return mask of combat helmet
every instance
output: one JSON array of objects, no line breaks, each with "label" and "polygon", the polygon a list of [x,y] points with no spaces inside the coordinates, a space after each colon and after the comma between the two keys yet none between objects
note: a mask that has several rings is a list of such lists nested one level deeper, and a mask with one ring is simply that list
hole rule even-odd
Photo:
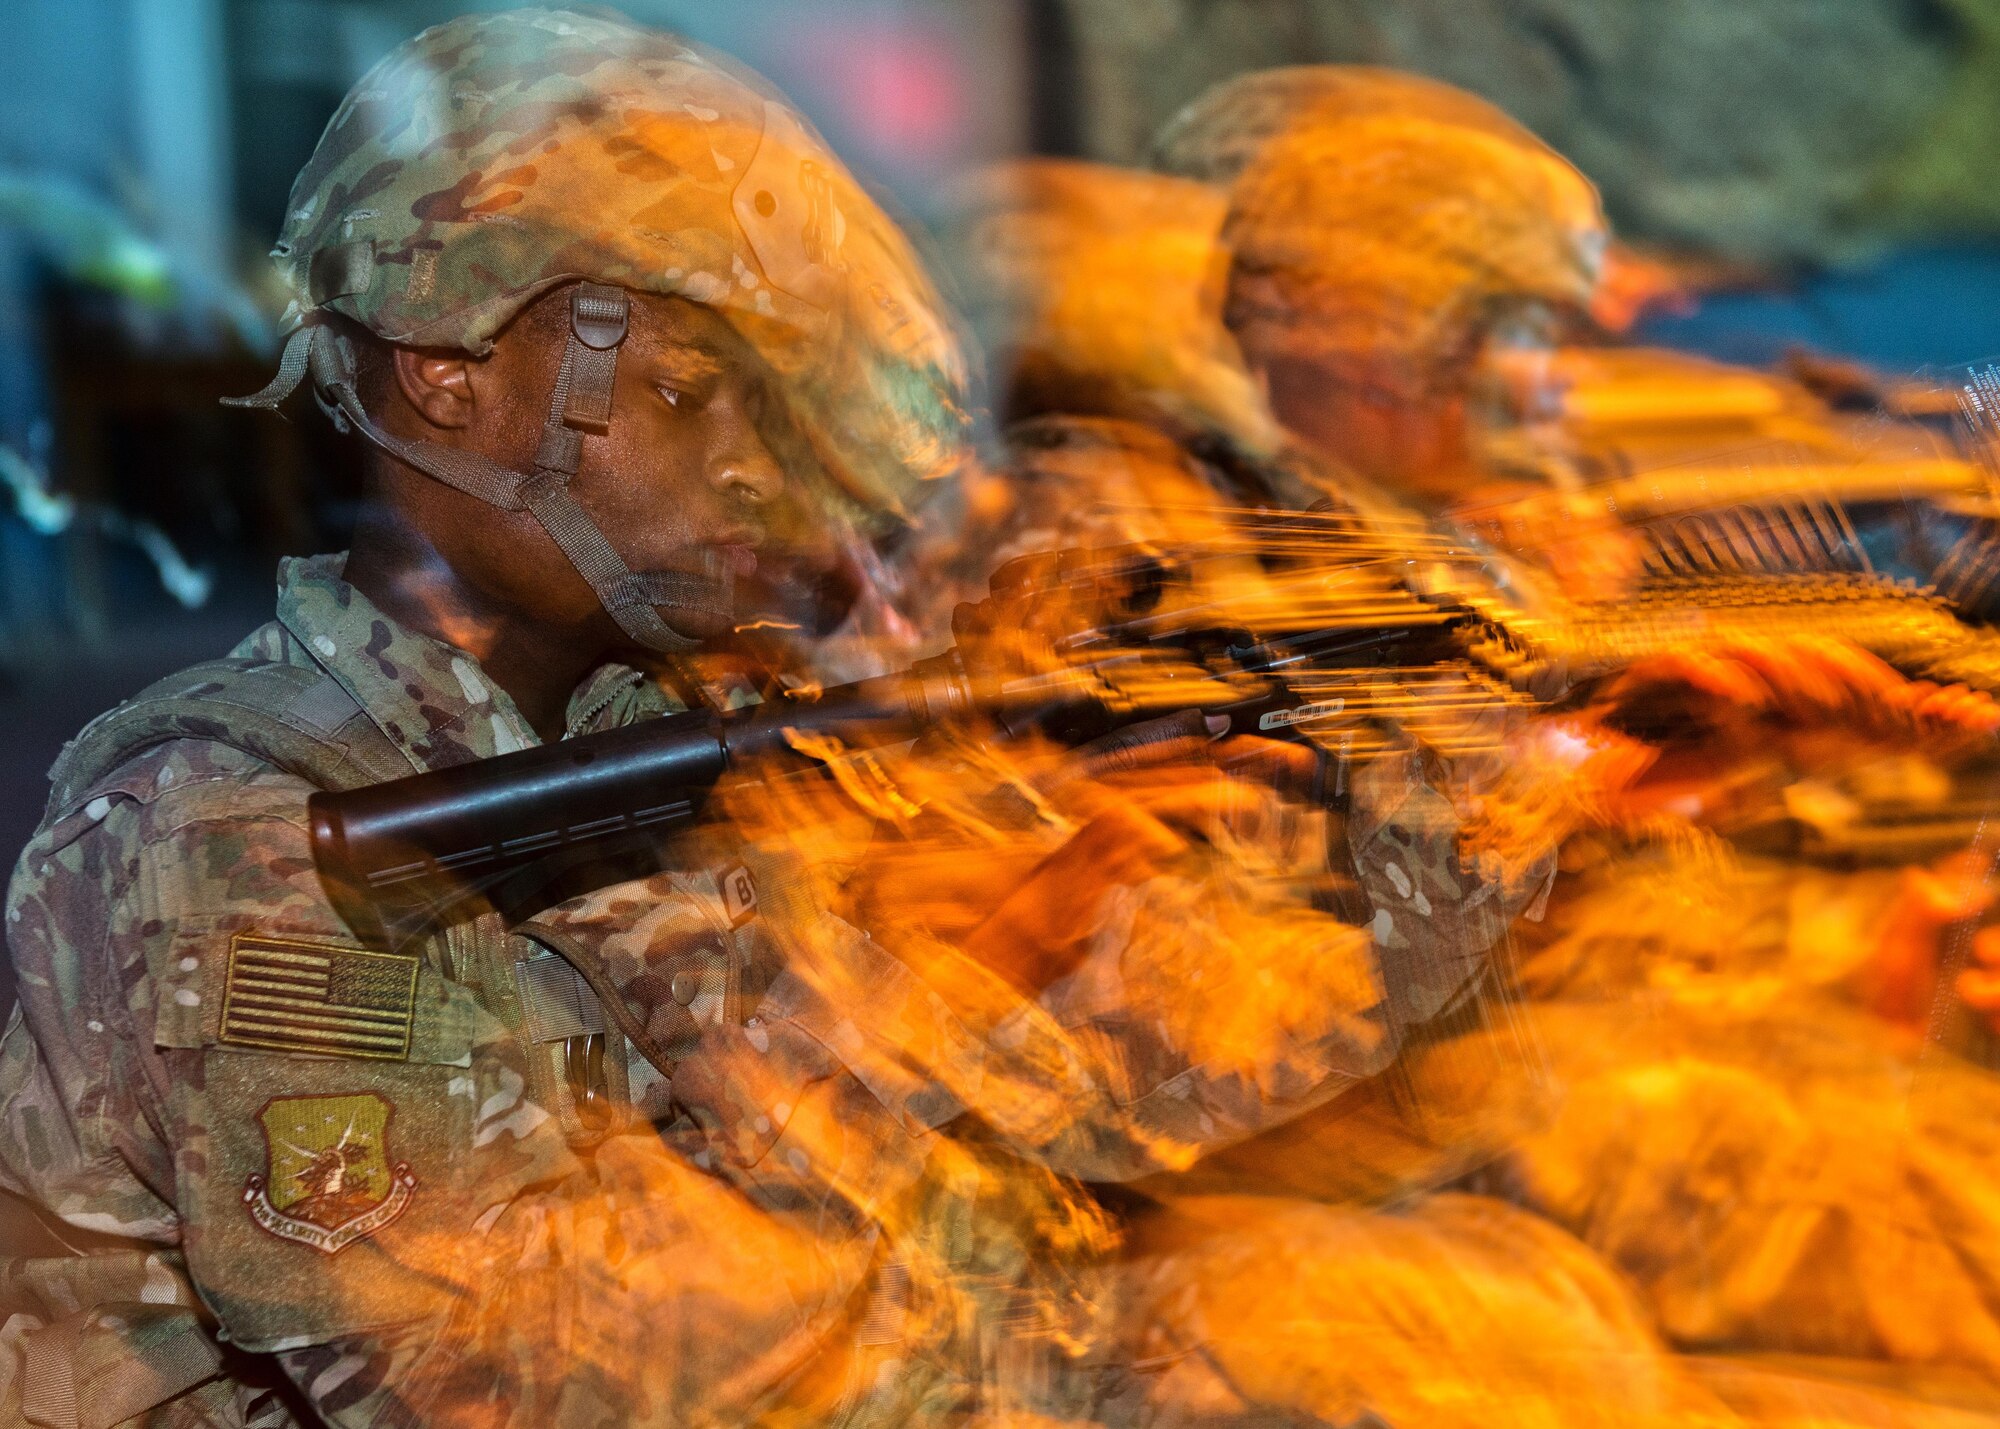
[{"label": "combat helmet", "polygon": [[1259,72],[1218,85],[1171,121],[1154,147],[1155,162],[1172,172],[1227,185],[1230,209],[1221,236],[1232,262],[1225,316],[1234,331],[1260,322],[1266,337],[1338,365],[1388,357],[1411,384],[1444,382],[1500,312],[1535,307],[1561,312],[1585,308],[1595,288],[1609,235],[1596,190],[1574,166],[1525,128],[1479,97],[1433,80],[1369,67],[1305,66]]},{"label": "combat helmet", "polygon": [[1397,115],[1479,130],[1523,148],[1556,153],[1527,128],[1484,99],[1452,85],[1414,73],[1367,65],[1318,64],[1287,66],[1252,71],[1215,84],[1171,117],[1152,142],[1147,163],[1163,173],[1227,188],[1272,138],[1309,124],[1325,125],[1343,119]]},{"label": "combat helmet", "polygon": [[[296,182],[273,259],[292,300],[283,319],[288,337],[277,378],[243,405],[274,407],[307,376],[332,419],[420,471],[499,508],[535,513],[628,635],[653,650],[679,651],[690,643],[661,618],[660,609],[714,603],[715,592],[688,575],[632,572],[566,489],[582,458],[584,435],[605,431],[631,291],[678,296],[716,309],[772,368],[824,472],[859,509],[901,515],[914,485],[955,468],[965,429],[965,361],[957,336],[907,239],[775,89],[741,65],[679,37],[642,28],[608,13],[531,9],[453,19],[401,45],[363,77],[340,105]],[[501,328],[545,291],[574,287],[567,344],[533,471],[507,469],[470,452],[395,437],[371,420],[356,391],[353,346],[328,315],[340,315],[393,344],[486,355]]]},{"label": "combat helmet", "polygon": [[972,175],[958,190],[945,247],[957,267],[962,300],[994,366],[1010,419],[1052,412],[1123,418],[1157,426],[1192,444],[1223,443],[1250,459],[1267,458],[1283,440],[1220,317],[1227,265],[1217,238],[1228,206],[1224,194],[1204,184],[1079,160],[1035,158],[999,162]]}]

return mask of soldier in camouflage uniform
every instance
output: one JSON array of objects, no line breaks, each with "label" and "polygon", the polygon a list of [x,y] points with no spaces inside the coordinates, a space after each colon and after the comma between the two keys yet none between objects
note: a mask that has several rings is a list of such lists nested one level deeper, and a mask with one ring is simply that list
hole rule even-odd
[{"label": "soldier in camouflage uniform", "polygon": [[1377,483],[1398,500],[1435,512],[1494,479],[1476,440],[1483,361],[1513,344],[1540,347],[1586,310],[1600,275],[1609,235],[1595,189],[1574,166],[1500,111],[1466,91],[1416,76],[1342,65],[1259,70],[1214,87],[1172,120],[1155,147],[1166,171],[1227,187],[1228,206],[1219,234],[1229,267],[1220,313],[1284,428],[1353,476]]},{"label": "soldier in camouflage uniform", "polygon": [[1400,1027],[1453,995],[1452,978],[1389,996],[1365,934],[1311,914],[1250,925],[1243,961],[1280,955],[1300,982],[1278,1035],[1226,1043],[1168,970],[1120,958],[1120,946],[1196,949],[1204,910],[1142,858],[1114,877],[1095,822],[1051,866],[1051,894],[1108,910],[1073,975],[1045,989],[914,936],[887,951],[821,909],[822,885],[775,849],[713,836],[680,847],[670,872],[559,907],[512,931],[491,913],[404,948],[367,945],[329,905],[310,860],[305,798],[661,714],[676,702],[646,669],[728,633],[734,580],[750,574],[793,474],[805,473],[854,521],[949,466],[959,442],[959,357],[907,245],[805,124],[759,81],[711,54],[608,18],[530,10],[448,23],[395,51],[347,97],[298,183],[276,258],[297,303],[273,403],[308,375],[320,404],[370,444],[373,503],[351,554],[285,563],[275,618],[224,659],[172,677],[90,726],[58,762],[48,814],[9,887],[6,928],[22,1000],[0,1046],[0,1190],[17,1233],[0,1268],[0,1407],[37,1425],[892,1422],[961,1416],[1010,1397],[1063,1404],[1051,1373],[1007,1370],[1002,1313],[1086,1366],[1089,1264],[1109,1243],[1104,1220],[1065,1176],[1115,1179],[1178,1163],[1319,1100],[1384,1064]]}]

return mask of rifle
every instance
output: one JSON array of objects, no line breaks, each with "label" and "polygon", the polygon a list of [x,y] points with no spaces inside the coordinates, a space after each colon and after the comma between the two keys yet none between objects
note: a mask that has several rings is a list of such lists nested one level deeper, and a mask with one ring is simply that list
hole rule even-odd
[{"label": "rifle", "polygon": [[375,786],[311,797],[313,856],[331,900],[357,933],[392,946],[463,911],[476,897],[521,910],[651,870],[634,862],[701,818],[705,798],[726,771],[809,744],[861,749],[910,741],[942,725],[978,722],[1001,738],[1037,733],[1073,747],[1164,717],[1198,711],[1231,733],[1305,742],[1337,767],[1417,744],[1453,759],[1491,753],[1515,716],[1566,698],[1581,684],[1651,654],[1757,633],[1844,636],[1912,673],[2000,689],[2000,640],[1965,625],[1927,592],[1875,577],[1828,573],[1656,581],[1631,600],[1596,607],[1533,597],[1481,578],[1483,559],[1432,535],[1386,537],[1346,516],[1252,517],[1242,545],[1066,551],[1021,557],[993,574],[987,599],[957,609],[954,648],[902,671],[834,688],[775,691],[764,703],[726,712],[708,707]]},{"label": "rifle", "polygon": [[775,690],[764,703],[728,711],[704,708],[365,788],[313,794],[308,811],[314,858],[332,903],[362,936],[392,946],[453,916],[480,895],[500,906],[526,909],[558,887],[571,892],[634,876],[634,856],[699,820],[706,796],[725,772],[829,736],[847,749],[907,742],[938,726],[975,721],[1003,739],[1034,733],[1074,746],[1170,715],[1199,711],[1225,732],[1297,740],[1343,726],[1348,755],[1361,758],[1386,744],[1385,722],[1451,749],[1479,715],[1528,703],[1518,692],[1475,671],[1462,653],[1468,631],[1481,617],[1459,600],[1419,593],[1395,565],[1356,538],[1333,559],[1289,573],[1246,596],[1214,592],[1214,567],[1241,559],[1241,551],[1124,548],[1024,556],[993,574],[987,599],[958,607],[953,649],[898,672],[829,689]]}]

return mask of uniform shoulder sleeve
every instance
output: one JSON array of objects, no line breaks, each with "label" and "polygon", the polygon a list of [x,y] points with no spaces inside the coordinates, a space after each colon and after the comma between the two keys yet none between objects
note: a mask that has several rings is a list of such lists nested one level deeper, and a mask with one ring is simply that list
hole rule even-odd
[{"label": "uniform shoulder sleeve", "polygon": [[0,1061],[0,1179],[79,1228],[167,1245],[179,1238],[178,1219],[172,1208],[173,1155],[165,1137],[162,1082],[144,1053],[154,1044],[156,947],[164,945],[149,870],[159,862],[160,816],[168,803],[222,806],[230,789],[262,775],[255,761],[219,746],[182,742],[155,748],[105,777],[69,810],[56,812],[31,841],[16,867],[6,901],[6,940],[17,977],[20,1012]]},{"label": "uniform shoulder sleeve", "polygon": [[[76,1196],[73,1216],[105,1214],[180,1251],[176,1264],[236,1350],[283,1370],[328,1424],[537,1425],[746,1422],[795,1386],[845,1317],[871,1260],[868,1236],[828,1246],[809,1212],[775,1213],[684,1160],[646,1127],[612,1136],[581,1159],[530,1090],[519,1032],[501,1014],[512,969],[497,938],[468,956],[381,954],[354,939],[322,896],[309,854],[303,783],[225,750],[167,747],[134,761],[44,834],[15,884],[10,925],[30,995],[36,1098],[51,1103],[77,1149],[58,1147],[67,1182],[43,1174],[35,1190]],[[0,1140],[8,1171],[39,1156],[24,1105],[5,1109]]]}]

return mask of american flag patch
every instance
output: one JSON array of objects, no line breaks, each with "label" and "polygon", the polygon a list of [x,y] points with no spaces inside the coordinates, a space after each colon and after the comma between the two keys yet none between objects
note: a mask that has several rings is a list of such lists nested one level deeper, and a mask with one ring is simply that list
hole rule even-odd
[{"label": "american flag patch", "polygon": [[407,1059],[412,1035],[418,957],[239,933],[232,939],[218,1041],[231,1046],[393,1060]]}]

